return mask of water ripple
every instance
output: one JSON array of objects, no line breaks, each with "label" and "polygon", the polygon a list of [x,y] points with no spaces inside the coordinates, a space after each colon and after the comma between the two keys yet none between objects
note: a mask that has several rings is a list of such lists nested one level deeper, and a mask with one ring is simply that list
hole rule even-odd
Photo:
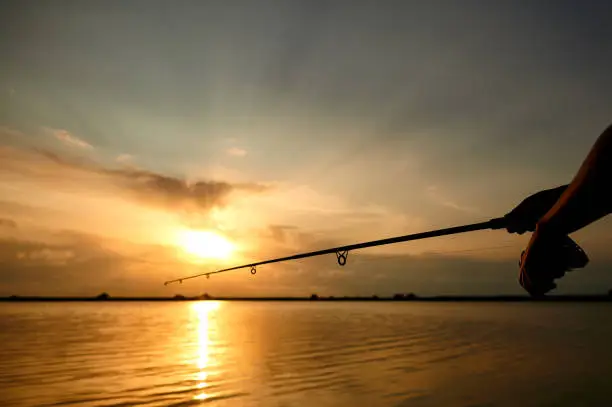
[{"label": "water ripple", "polygon": [[407,406],[457,405],[462,406],[562,405],[561,399],[550,392],[541,393],[540,388],[564,389],[566,400],[588,399],[604,405],[612,394],[605,378],[612,377],[612,309],[607,305],[556,305],[494,304],[489,307],[472,304],[272,303],[229,303],[203,302],[155,304],[75,304],[0,304],[0,348],[2,406],[193,406],[197,405],[346,406],[362,405]]}]

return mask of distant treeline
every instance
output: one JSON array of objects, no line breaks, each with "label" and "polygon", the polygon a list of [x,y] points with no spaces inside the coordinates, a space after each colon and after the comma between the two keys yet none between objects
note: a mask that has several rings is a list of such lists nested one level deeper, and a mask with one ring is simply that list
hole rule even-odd
[{"label": "distant treeline", "polygon": [[112,297],[107,293],[103,293],[94,297],[54,297],[32,296],[20,296],[0,297],[0,301],[25,302],[48,301],[58,302],[63,301],[188,301],[216,300],[221,301],[348,301],[391,301],[398,302],[408,301],[437,302],[452,301],[459,302],[463,301],[508,302],[542,301],[551,302],[612,302],[612,289],[605,295],[552,295],[538,298],[534,298],[526,295],[520,295],[510,296],[506,295],[472,296],[418,296],[413,293],[399,293],[389,297],[380,297],[376,295],[368,296],[344,296],[340,297],[330,296],[325,297],[314,294],[308,297],[214,297],[207,293],[196,296],[185,296],[178,294],[172,297]]}]

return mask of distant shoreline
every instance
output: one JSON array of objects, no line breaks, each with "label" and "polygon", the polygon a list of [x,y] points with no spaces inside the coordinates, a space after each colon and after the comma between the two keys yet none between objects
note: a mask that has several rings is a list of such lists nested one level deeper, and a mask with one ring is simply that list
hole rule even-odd
[{"label": "distant shoreline", "polygon": [[193,301],[281,301],[294,302],[298,301],[319,302],[444,302],[612,302],[612,296],[608,295],[555,295],[539,298],[519,295],[515,296],[420,296],[398,298],[388,297],[299,297],[219,297],[205,296],[185,297],[181,296],[171,297],[67,297],[21,296],[0,297],[0,302],[170,302]]}]

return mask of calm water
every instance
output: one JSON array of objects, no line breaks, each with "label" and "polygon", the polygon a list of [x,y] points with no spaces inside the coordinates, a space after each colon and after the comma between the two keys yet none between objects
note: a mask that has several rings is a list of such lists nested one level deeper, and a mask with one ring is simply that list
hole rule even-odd
[{"label": "calm water", "polygon": [[350,303],[230,303],[210,302],[182,303],[0,303],[0,397],[2,406],[127,406],[136,405],[159,406],[413,406],[550,406],[609,405],[612,397],[612,306],[605,304]]}]

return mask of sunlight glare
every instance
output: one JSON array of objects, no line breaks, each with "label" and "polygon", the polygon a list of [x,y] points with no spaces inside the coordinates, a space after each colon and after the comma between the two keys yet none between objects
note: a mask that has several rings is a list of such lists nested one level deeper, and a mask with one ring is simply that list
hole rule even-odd
[{"label": "sunlight glare", "polygon": [[197,258],[204,259],[219,259],[224,260],[230,257],[234,250],[234,245],[225,237],[213,231],[191,230],[185,230],[180,233],[179,238],[179,244],[185,252]]}]

